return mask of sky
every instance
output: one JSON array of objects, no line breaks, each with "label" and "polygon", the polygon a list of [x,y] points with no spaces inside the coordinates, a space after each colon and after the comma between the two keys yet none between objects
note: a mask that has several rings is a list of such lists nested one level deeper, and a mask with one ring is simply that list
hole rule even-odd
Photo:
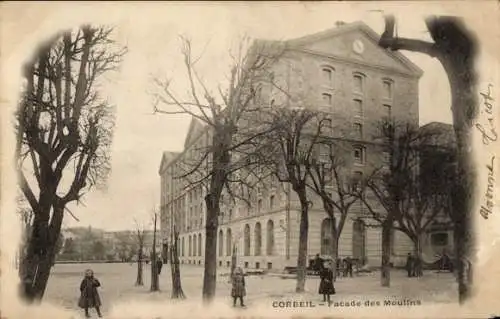
[{"label": "sky", "polygon": [[[81,205],[69,205],[79,222],[66,215],[63,227],[89,226],[111,230],[132,229],[136,220],[146,225],[150,224],[152,208],[159,205],[160,179],[158,169],[163,151],[181,151],[190,119],[182,115],[153,115],[151,76],[157,76],[172,79],[177,90],[184,93],[187,89],[185,75],[182,68],[179,35],[187,36],[192,40],[194,52],[203,53],[198,69],[206,81],[223,82],[230,64],[228,51],[236,46],[242,36],[277,40],[294,38],[335,27],[335,21],[351,22],[361,20],[380,34],[384,27],[382,13],[375,11],[383,7],[386,12],[396,12],[398,35],[430,41],[424,22],[424,17],[428,9],[424,6],[416,6],[411,9],[406,9],[400,5],[360,4],[299,3],[223,4],[196,3],[184,4],[177,3],[157,5],[144,3],[140,6],[132,2],[108,7],[104,5],[97,9],[90,4],[60,5],[57,10],[45,11],[47,17],[40,22],[38,32],[32,31],[32,37],[17,43],[17,54],[30,47],[28,41],[41,40],[43,32],[55,31],[60,26],[71,26],[88,20],[114,24],[117,45],[127,45],[128,51],[118,72],[107,76],[108,82],[102,91],[117,108],[117,120],[112,151],[112,171],[108,181],[108,191],[94,190],[86,194]],[[419,83],[420,123],[424,124],[432,121],[451,122],[449,87],[446,76],[439,62],[429,57],[418,54],[403,52],[407,57],[425,72]],[[30,19],[43,9],[34,5],[29,9],[24,10],[18,20]],[[53,17],[64,17],[56,23]],[[442,7],[436,4],[437,11]]]}]

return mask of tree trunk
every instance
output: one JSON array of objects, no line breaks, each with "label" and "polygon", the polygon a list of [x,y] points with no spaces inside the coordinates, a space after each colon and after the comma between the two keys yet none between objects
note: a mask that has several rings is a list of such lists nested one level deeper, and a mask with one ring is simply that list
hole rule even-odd
[{"label": "tree trunk", "polygon": [[52,219],[49,224],[48,219],[40,216],[50,216],[50,208],[46,210],[40,209],[34,219],[32,229],[33,233],[29,237],[26,252],[20,266],[20,272],[22,284],[21,289],[21,296],[29,303],[42,300],[44,295],[55,256],[55,247],[60,233],[64,209],[64,205],[54,206]]},{"label": "tree trunk", "polygon": [[151,261],[151,284],[150,291],[159,291],[159,276],[157,264],[158,257],[156,251],[156,237],[157,217],[155,214],[154,221],[153,239],[153,243],[152,247],[153,251]]},{"label": "tree trunk", "polygon": [[422,251],[421,234],[417,234],[414,240],[414,246],[416,261],[417,261],[416,266],[416,273],[418,277],[424,276],[423,275],[423,264]]},{"label": "tree trunk", "polygon": [[333,280],[336,281],[337,275],[337,266],[336,268],[338,257],[338,253],[339,235],[337,232],[336,221],[334,216],[333,215],[329,218],[331,218],[331,236],[332,240],[331,255],[333,259]]},{"label": "tree trunk", "polygon": [[381,272],[381,286],[386,287],[390,287],[390,266],[391,244],[392,222],[391,218],[387,218],[382,225],[382,249]]},{"label": "tree trunk", "polygon": [[[379,42],[380,46],[397,50],[408,50],[423,53],[437,58],[443,66],[448,77],[451,90],[451,106],[453,118],[453,127],[455,132],[458,161],[456,176],[457,180],[454,184],[452,195],[452,217],[454,224],[455,249],[457,262],[457,276],[459,287],[459,300],[461,304],[467,300],[470,295],[472,280],[470,268],[473,264],[472,256],[474,255],[475,241],[473,230],[473,208],[476,185],[476,174],[471,146],[472,140],[472,130],[478,111],[476,92],[477,81],[474,64],[477,53],[477,42],[473,35],[468,31],[459,18],[453,17],[431,17],[426,20],[426,25],[435,44],[418,40],[394,38],[395,18],[389,15],[386,19],[386,29]],[[490,142],[482,140],[486,144]]]},{"label": "tree trunk", "polygon": [[232,248],[231,264],[230,281],[231,283],[233,276],[233,275],[237,265],[237,248],[235,243]]},{"label": "tree trunk", "polygon": [[476,186],[476,173],[473,161],[472,150],[470,147],[472,140],[471,119],[467,117],[467,110],[474,109],[475,105],[474,93],[475,91],[475,83],[464,74],[473,74],[473,68],[464,61],[464,57],[456,56],[449,56],[447,61],[452,61],[447,65],[442,61],[449,78],[452,94],[452,107],[454,126],[457,143],[458,166],[457,171],[458,180],[454,185],[454,189],[452,197],[452,202],[454,221],[454,229],[455,247],[457,262],[457,275],[459,295],[459,303],[463,303],[470,297],[471,281],[472,276],[467,275],[467,271],[472,263],[471,257],[474,253],[473,214],[473,209],[474,197]]},{"label": "tree trunk", "polygon": [[207,209],[205,239],[205,253],[204,272],[202,296],[205,302],[211,302],[215,296],[216,282],[217,259],[216,255],[217,249],[217,233],[219,209],[218,201],[216,201],[213,194],[208,194],[205,199]]},{"label": "tree trunk", "polygon": [[137,277],[135,285],[138,286],[142,286],[144,285],[143,278],[143,255],[142,246],[141,246],[138,251],[137,266]]},{"label": "tree trunk", "polygon": [[308,251],[308,206],[309,204],[307,200],[306,195],[305,189],[297,191],[301,205],[300,224],[299,242],[297,264],[297,275],[296,292],[301,293],[305,291],[306,272]]},{"label": "tree trunk", "polygon": [[172,286],[172,299],[184,299],[185,297],[182,287],[181,283],[180,268],[180,262],[177,248],[178,242],[178,233],[175,233],[172,242],[170,250],[171,257],[171,261],[170,266],[171,264]]}]

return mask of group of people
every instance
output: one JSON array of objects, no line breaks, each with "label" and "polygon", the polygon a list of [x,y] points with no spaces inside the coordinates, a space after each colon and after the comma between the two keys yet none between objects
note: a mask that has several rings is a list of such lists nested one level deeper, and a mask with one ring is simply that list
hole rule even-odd
[{"label": "group of people", "polygon": [[[352,258],[348,256],[348,257],[341,259],[343,258],[338,258],[336,261],[336,266],[335,271],[337,272],[337,276],[349,277],[353,277],[353,270],[355,262]],[[324,267],[325,260],[322,259],[319,254],[317,254],[314,260],[314,265],[313,267],[315,271],[319,274],[320,272]]]},{"label": "group of people", "polygon": [[407,258],[406,264],[405,269],[406,267],[408,277],[421,277],[423,274],[423,269],[422,260],[416,256],[415,257],[412,253],[408,253]]},{"label": "group of people", "polygon": [[[334,285],[334,281],[333,264],[331,261],[326,261],[321,264],[319,271],[320,281],[318,293],[323,296],[323,301],[326,302],[331,303],[331,295],[334,295],[336,292]],[[236,306],[238,299],[240,302],[240,306],[245,308],[244,302],[244,298],[246,294],[246,290],[245,275],[241,267],[236,267],[231,279],[232,285],[231,295],[233,299],[233,306]]]},{"label": "group of people", "polygon": [[[90,318],[89,309],[94,307],[99,317],[103,317],[100,309],[101,305],[101,301],[98,290],[101,285],[98,279],[94,277],[94,273],[91,269],[87,269],[80,285],[80,296],[78,304],[80,308],[84,309],[86,318]],[[333,282],[334,281],[332,267],[333,269],[333,263],[329,261],[325,261],[321,266],[319,273],[320,279],[319,290],[319,294],[323,295],[323,301],[330,303],[330,296],[336,293]],[[241,267],[236,267],[231,277],[231,281],[232,287],[231,292],[231,296],[233,300],[233,306],[236,306],[238,300],[241,307],[245,307],[244,298],[246,295],[246,288],[245,275]],[[161,266],[159,265],[158,270],[161,271]]]}]

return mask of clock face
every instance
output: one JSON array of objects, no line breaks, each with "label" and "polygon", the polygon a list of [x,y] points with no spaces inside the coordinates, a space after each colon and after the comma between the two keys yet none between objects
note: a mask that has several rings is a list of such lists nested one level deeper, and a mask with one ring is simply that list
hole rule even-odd
[{"label": "clock face", "polygon": [[355,40],[353,43],[353,50],[354,52],[359,54],[363,53],[364,49],[364,45],[362,41],[360,40]]}]

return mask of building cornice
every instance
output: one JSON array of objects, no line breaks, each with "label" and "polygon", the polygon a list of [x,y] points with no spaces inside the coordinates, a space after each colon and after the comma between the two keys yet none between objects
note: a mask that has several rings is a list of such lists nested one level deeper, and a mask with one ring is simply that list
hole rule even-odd
[{"label": "building cornice", "polygon": [[384,72],[388,74],[401,76],[407,78],[418,80],[421,76],[410,72],[403,72],[395,68],[390,68],[386,66],[370,63],[365,62],[336,55],[331,54],[327,54],[323,52],[301,48],[289,48],[288,51],[301,53],[314,56],[319,57],[330,59],[336,62],[341,63],[352,66],[359,67],[366,69],[369,69],[380,72]]}]

